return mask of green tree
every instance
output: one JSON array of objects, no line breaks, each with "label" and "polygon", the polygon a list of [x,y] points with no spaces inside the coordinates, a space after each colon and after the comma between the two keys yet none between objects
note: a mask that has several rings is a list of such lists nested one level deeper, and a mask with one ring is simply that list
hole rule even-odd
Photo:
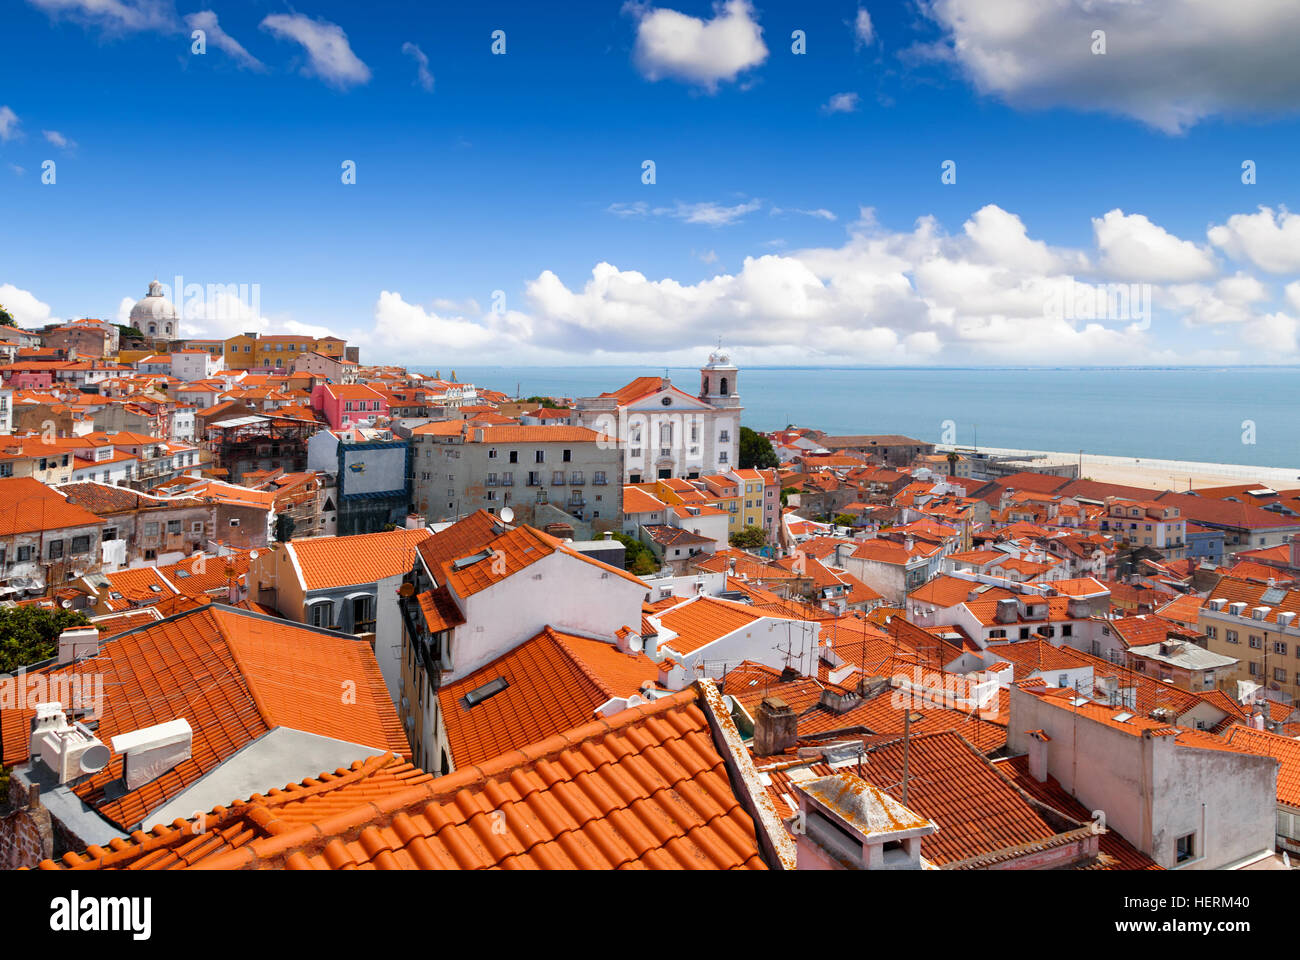
[{"label": "green tree", "polygon": [[561,409],[559,405],[555,402],[553,398],[540,396],[531,396],[520,402],[530,404],[535,403],[543,408],[550,409]]},{"label": "green tree", "polygon": [[833,523],[838,526],[854,526],[857,521],[855,517],[846,513],[840,513],[835,516]]},{"label": "green tree", "polygon": [[80,612],[62,609],[45,610],[35,606],[0,608],[0,673],[11,673],[18,669],[50,658],[56,653],[58,636],[63,630],[88,624],[87,618]]},{"label": "green tree", "polygon": [[285,542],[291,540],[294,531],[295,523],[292,517],[283,513],[277,516],[275,524],[275,537],[278,542]]},{"label": "green tree", "polygon": [[740,430],[739,447],[739,465],[741,469],[773,469],[779,467],[779,461],[769,440],[752,429],[742,426]]},{"label": "green tree", "polygon": [[788,499],[790,495],[800,493],[798,489],[790,487],[782,488],[781,493],[781,505],[784,509],[788,504]]},{"label": "green tree", "polygon": [[742,549],[757,549],[763,547],[766,543],[767,538],[766,533],[761,527],[749,525],[737,532],[730,534],[729,541],[731,546]]},{"label": "green tree", "polygon": [[12,315],[5,309],[3,305],[0,305],[0,326],[9,327],[17,327],[17,324]]},{"label": "green tree", "polygon": [[654,573],[660,569],[660,564],[653,552],[647,545],[628,535],[615,532],[612,537],[626,547],[625,560],[625,569],[637,576],[646,576]]}]

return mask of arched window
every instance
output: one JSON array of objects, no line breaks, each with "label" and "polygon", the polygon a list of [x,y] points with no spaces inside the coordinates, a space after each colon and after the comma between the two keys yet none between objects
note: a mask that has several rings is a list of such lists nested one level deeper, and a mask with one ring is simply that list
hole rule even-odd
[{"label": "arched window", "polygon": [[151,336],[156,335],[156,324],[149,324],[149,333]]},{"label": "arched window", "polygon": [[720,379],[720,395],[727,396],[729,395],[728,388],[728,380],[725,376]]}]

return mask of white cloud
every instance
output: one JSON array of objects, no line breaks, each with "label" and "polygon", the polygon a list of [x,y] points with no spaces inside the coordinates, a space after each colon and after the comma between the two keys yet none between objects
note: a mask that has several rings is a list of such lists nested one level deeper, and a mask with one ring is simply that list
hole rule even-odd
[{"label": "white cloud", "polygon": [[754,9],[749,0],[728,0],[714,6],[714,18],[707,21],[672,10],[631,3],[623,7],[638,19],[635,56],[638,68],[647,79],[654,81],[667,77],[700,86],[713,93],[720,81],[734,81],[739,74],[764,62],[769,53],[762,39],[762,30],[754,19]]},{"label": "white cloud", "polygon": [[1237,214],[1230,217],[1226,224],[1211,227],[1208,232],[1209,241],[1236,260],[1246,260],[1271,273],[1295,272],[1300,269],[1300,214],[1292,214],[1282,207],[1275,218],[1273,209],[1261,205],[1255,214]]},{"label": "white cloud", "polygon": [[855,48],[859,48],[865,45],[870,44],[874,36],[874,30],[870,15],[865,8],[859,6],[853,24],[853,30],[855,41]]},{"label": "white cloud", "polygon": [[[933,217],[921,217],[910,230],[887,230],[865,209],[841,245],[748,256],[739,269],[690,284],[602,262],[577,286],[546,269],[526,286],[526,309],[503,317],[475,312],[454,313],[407,303],[397,292],[385,291],[375,312],[381,347],[391,356],[435,360],[457,353],[467,359],[486,349],[527,363],[564,363],[579,355],[594,362],[660,363],[689,358],[720,334],[745,363],[1126,363],[1234,362],[1253,355],[1252,338],[1272,337],[1288,345],[1286,314],[1276,313],[1268,287],[1246,271],[1204,282],[1151,287],[1150,298],[1161,337],[1151,328],[1152,313],[1137,314],[1144,293],[1134,293],[1133,314],[1114,315],[1051,311],[1062,290],[1108,289],[1127,279],[1193,273],[1203,257],[1143,218],[1102,217],[1096,251],[1054,247],[1033,236],[1019,216],[994,204],[975,211],[956,231],[946,232]],[[1233,331],[1236,338],[1227,348],[1167,346],[1169,332],[1181,325]],[[634,215],[651,216],[654,209],[642,204]],[[1300,300],[1300,282],[1288,295]],[[1113,263],[1122,250],[1129,259]]]},{"label": "white cloud", "polygon": [[172,31],[178,27],[173,0],[27,0],[30,4],[44,11],[53,18],[63,16],[88,26],[96,26],[110,32],[121,32],[151,30]]},{"label": "white cloud", "polygon": [[8,141],[17,136],[20,121],[12,109],[7,106],[0,106],[0,141]]},{"label": "white cloud", "polygon": [[427,92],[432,92],[434,87],[434,77],[428,68],[429,60],[418,45],[410,42],[404,42],[401,49],[403,53],[413,58],[417,64],[417,83]]},{"label": "white cloud", "polygon": [[606,211],[625,218],[640,217],[665,217],[689,223],[719,226],[732,224],[762,207],[762,200],[752,200],[732,205],[725,205],[710,201],[693,203],[676,202],[671,206],[652,207],[645,201],[611,204]]},{"label": "white cloud", "polygon": [[1094,218],[1092,222],[1101,258],[1101,267],[1114,278],[1152,283],[1193,281],[1213,276],[1217,271],[1211,252],[1189,241],[1179,239],[1140,214],[1125,215],[1121,209],[1113,209],[1100,218]]},{"label": "white cloud", "polygon": [[200,29],[205,32],[206,39],[235,60],[241,67],[257,71],[265,70],[264,64],[252,55],[236,40],[221,28],[216,13],[210,10],[205,10],[186,15],[185,21],[190,30]]},{"label": "white cloud", "polygon": [[32,293],[8,283],[0,284],[0,303],[12,315],[18,326],[31,329],[60,320],[52,315],[51,306],[41,301]]},{"label": "white cloud", "polygon": [[315,20],[301,14],[275,14],[265,17],[260,26],[279,37],[292,40],[300,44],[308,54],[309,64],[303,68],[304,75],[315,75],[329,84],[340,88],[367,83],[371,78],[371,71],[352,51],[345,33],[340,26],[324,20]]},{"label": "white cloud", "polygon": [[1222,278],[1212,285],[1200,284],[1180,284],[1171,286],[1166,291],[1171,303],[1179,310],[1191,326],[1245,325],[1258,318],[1253,305],[1269,300],[1268,291],[1258,279],[1246,273],[1239,272],[1232,276]]},{"label": "white cloud", "polygon": [[42,133],[47,142],[62,150],[71,151],[75,150],[77,146],[76,142],[68,138],[58,131],[48,130],[42,130]]},{"label": "white cloud", "polygon": [[[1017,107],[1098,109],[1128,116],[1168,133],[1181,133],[1207,117],[1223,114],[1259,114],[1294,110],[1300,99],[1300,21],[1293,4],[1280,0],[1236,0],[1232,3],[1149,0],[1142,2],[1078,0],[933,0],[920,7],[946,31],[944,41],[927,52],[957,63],[981,92],[998,96]],[[1105,55],[1093,54],[1093,32],[1105,31]]]},{"label": "white cloud", "polygon": [[1286,286],[1285,293],[1287,299],[1293,309],[1300,313],[1300,281],[1294,281]]},{"label": "white cloud", "polygon": [[827,103],[822,107],[822,111],[829,114],[840,113],[852,113],[858,109],[860,97],[856,92],[843,92],[832,95]]}]

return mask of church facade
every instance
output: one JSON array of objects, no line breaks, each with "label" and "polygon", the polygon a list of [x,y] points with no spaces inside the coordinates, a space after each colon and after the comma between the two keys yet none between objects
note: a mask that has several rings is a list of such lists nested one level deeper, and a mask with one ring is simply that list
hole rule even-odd
[{"label": "church facade", "polygon": [[618,390],[575,401],[574,424],[590,428],[616,441],[623,455],[624,483],[639,483],[661,478],[694,478],[738,468],[741,403],[738,386],[738,370],[725,353],[718,351],[711,354],[707,364],[701,368],[698,392],[690,393],[674,385],[669,376],[638,378]]}]

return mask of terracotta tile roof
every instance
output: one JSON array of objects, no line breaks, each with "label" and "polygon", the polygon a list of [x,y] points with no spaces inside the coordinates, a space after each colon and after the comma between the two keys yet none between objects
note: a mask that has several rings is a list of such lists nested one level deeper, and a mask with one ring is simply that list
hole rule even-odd
[{"label": "terracotta tile roof", "polygon": [[1014,667],[1014,679],[1020,680],[1036,672],[1047,675],[1055,671],[1078,669],[1081,665],[1079,659],[1073,655],[1073,650],[1059,648],[1044,640],[1038,639],[990,645],[989,649],[991,653],[1012,663]]},{"label": "terracotta tile roof", "polygon": [[[138,836],[141,866],[182,866],[173,858],[185,853],[184,865],[220,869],[765,869],[754,821],[738,797],[712,736],[707,711],[735,732],[715,691],[702,685],[622,712],[432,781],[376,761],[329,778],[216,811],[197,842],[160,831],[155,837]],[[793,847],[783,834],[775,842],[783,866],[793,867]],[[775,811],[760,790],[757,811],[774,823]],[[76,864],[87,869],[104,864],[98,858]],[[45,862],[47,870],[72,865]],[[736,759],[752,773],[747,756]],[[107,856],[132,857],[127,849]]]},{"label": "terracotta tile roof", "polygon": [[1194,631],[1190,632],[1179,624],[1153,614],[1125,617],[1112,620],[1106,623],[1114,636],[1128,648],[1165,642],[1171,634],[1191,640],[1200,635]]},{"label": "terracotta tile roof", "polygon": [[13,535],[86,526],[103,526],[100,517],[79,505],[67,502],[66,496],[31,477],[0,478],[0,537],[8,537]]},{"label": "terracotta tile roof", "polygon": [[[182,717],[193,727],[192,756],[138,789],[111,798],[104,788],[122,777],[123,758],[116,754],[105,769],[76,783],[72,791],[115,825],[130,831],[152,812],[271,729],[282,726],[406,755],[410,749],[373,655],[366,643],[281,621],[272,621],[232,608],[207,605],[186,614],[145,627],[103,643],[98,657],[41,672],[45,677],[100,673],[106,690],[97,735],[107,743],[113,736]],[[27,760],[29,722],[35,710],[0,709],[4,765]],[[339,691],[345,681],[355,682],[355,703],[344,703]],[[0,703],[22,703],[12,695]]]},{"label": "terracotta tile roof", "polygon": [[226,556],[196,555],[158,569],[175,588],[186,596],[205,599],[210,591],[225,590],[229,587],[231,579],[240,579],[248,572],[251,562],[251,550],[233,550]]},{"label": "terracotta tile roof", "polygon": [[297,560],[305,587],[308,591],[370,583],[385,578],[409,572],[414,562],[414,552],[418,544],[432,537],[426,528],[412,530],[401,529],[376,533],[337,537],[316,537],[290,541],[278,549],[289,549]]},{"label": "terracotta tile roof", "polygon": [[[1085,695],[1071,689],[1045,686],[1040,679],[1015,682],[1019,688],[1059,708],[1127,733],[1132,736],[1141,736],[1147,731],[1156,736],[1179,736],[1180,729],[1166,722],[1151,719],[1124,706],[1115,706],[1089,699]],[[1075,704],[1074,700],[1086,700],[1086,702]],[[1128,719],[1116,719],[1122,716]]]},{"label": "terracotta tile roof", "polygon": [[[1049,775],[1046,781],[1040,783],[1029,772],[1027,755],[991,761],[995,768],[1023,791],[1041,802],[1078,821],[1086,823],[1092,820],[1092,814],[1086,807],[1062,788],[1057,780]],[[1099,845],[1101,852],[1110,861],[1106,865],[1107,869],[1130,870],[1158,870],[1162,868],[1111,828],[1100,835]]]},{"label": "terracotta tile roof", "polygon": [[623,496],[623,511],[625,515],[652,512],[664,512],[668,509],[667,505],[639,487],[634,485],[625,485]]},{"label": "terracotta tile roof", "polygon": [[755,716],[759,704],[769,696],[778,697],[797,714],[801,714],[817,704],[826,690],[842,695],[851,695],[854,691],[848,687],[822,682],[810,677],[798,677],[791,680],[781,680],[782,672],[760,663],[745,661],[724,675],[719,687],[722,692],[739,702],[751,716]]},{"label": "terracotta tile roof", "polygon": [[1277,780],[1277,794],[1279,803],[1295,808],[1300,809],[1300,740],[1237,724],[1228,728],[1223,735],[1230,746],[1239,750],[1259,755],[1272,756],[1280,762]]},{"label": "terracotta tile roof", "polygon": [[417,549],[431,575],[436,577],[445,562],[470,555],[484,548],[500,533],[514,528],[485,510],[480,509],[434,534],[418,544]]},{"label": "terracotta tile roof", "polygon": [[908,595],[908,600],[930,605],[943,609],[957,606],[967,601],[972,593],[977,593],[981,599],[994,599],[1018,596],[1014,592],[1007,589],[948,575],[940,575],[918,588]]},{"label": "terracotta tile roof", "polygon": [[710,572],[728,572],[756,581],[775,580],[793,580],[800,579],[797,575],[773,563],[769,563],[742,550],[728,548],[716,551],[713,555],[697,561],[694,566],[698,569]]},{"label": "terracotta tile roof", "polygon": [[[837,714],[825,708],[815,707],[799,718],[797,730],[801,738],[860,726],[876,734],[902,734],[904,729],[903,705],[896,700],[910,702],[919,698],[924,705],[911,704],[912,712],[923,715],[911,724],[912,734],[945,731],[958,732],[983,752],[991,753],[1006,746],[1007,731],[1004,725],[999,725],[968,711],[951,709],[929,701],[923,689],[910,696],[896,697],[896,691],[888,688],[878,695],[864,700],[845,712]],[[1007,723],[1004,713],[1002,723]]]},{"label": "terracotta tile roof", "polygon": [[458,597],[467,598],[557,552],[600,568],[611,574],[645,588],[645,583],[631,574],[573,549],[567,544],[539,530],[525,525],[500,533],[467,556],[487,554],[475,562],[457,567],[458,562],[467,559],[466,554],[442,562],[440,571],[434,574],[436,581],[450,587]]},{"label": "terracotta tile roof", "polygon": [[140,627],[157,622],[162,616],[155,606],[138,609],[100,615],[89,618],[92,625],[100,631],[101,638],[110,638]]},{"label": "terracotta tile roof", "polygon": [[423,592],[416,597],[428,628],[434,634],[451,629],[466,622],[459,608],[445,587]]},{"label": "terracotta tile roof", "polygon": [[[1034,805],[969,742],[953,730],[926,734],[913,732],[908,745],[908,809],[937,823],[940,829],[922,841],[923,857],[941,866],[1029,842],[1049,839],[1057,833]],[[901,797],[903,745],[901,739],[866,749],[861,766],[861,778],[881,787],[897,799]],[[853,765],[843,768],[857,773]]]},{"label": "terracotta tile roof", "polygon": [[104,574],[109,586],[100,589],[101,604],[108,610],[115,612],[130,608],[154,604],[164,599],[175,596],[180,592],[157,567],[141,567]]},{"label": "terracotta tile roof", "polygon": [[[595,709],[613,698],[627,698],[638,693],[643,685],[655,683],[659,666],[643,654],[627,655],[612,645],[548,628],[515,649],[462,678],[442,687],[437,693],[448,737],[450,758],[456,769],[485,761],[522,744],[536,742],[592,720]],[[508,687],[471,707],[466,704],[464,695],[500,677],[506,680]]]},{"label": "terracotta tile roof", "polygon": [[662,649],[669,649],[680,655],[687,655],[729,634],[742,629],[765,617],[792,620],[797,618],[790,615],[772,611],[756,610],[750,605],[707,596],[697,596],[658,616],[660,624],[678,635],[664,643]]}]

